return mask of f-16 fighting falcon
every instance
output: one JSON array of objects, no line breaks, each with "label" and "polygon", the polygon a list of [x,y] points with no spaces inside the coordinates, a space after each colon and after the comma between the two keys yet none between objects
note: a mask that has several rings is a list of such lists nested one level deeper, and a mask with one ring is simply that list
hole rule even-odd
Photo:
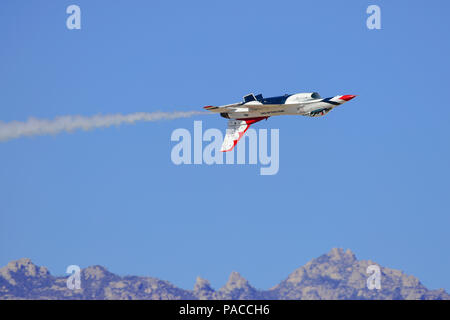
[{"label": "f-16 fighting falcon", "polygon": [[261,94],[256,95],[250,94],[243,97],[243,101],[238,103],[221,106],[205,106],[204,109],[215,113],[219,113],[223,117],[229,119],[227,132],[222,145],[221,152],[231,151],[250,126],[252,124],[272,116],[283,115],[300,115],[314,117],[323,116],[333,109],[333,108],[353,99],[356,95],[340,95],[324,99],[316,92],[312,93],[308,93],[286,94],[282,96],[264,98]]}]

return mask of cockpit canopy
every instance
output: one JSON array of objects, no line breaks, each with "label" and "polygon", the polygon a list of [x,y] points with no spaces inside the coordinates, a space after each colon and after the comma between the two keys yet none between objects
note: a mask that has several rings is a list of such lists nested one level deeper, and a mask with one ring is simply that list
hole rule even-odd
[{"label": "cockpit canopy", "polygon": [[256,96],[253,94],[249,94],[243,97],[244,104],[245,103],[253,101],[259,101],[263,100],[263,98],[262,94],[257,94]]}]

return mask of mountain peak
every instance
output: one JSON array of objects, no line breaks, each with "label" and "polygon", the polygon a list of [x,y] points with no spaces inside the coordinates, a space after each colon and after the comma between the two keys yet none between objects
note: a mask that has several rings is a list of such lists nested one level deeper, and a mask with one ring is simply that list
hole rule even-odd
[{"label": "mountain peak", "polygon": [[15,260],[10,262],[4,267],[0,269],[0,275],[6,276],[7,275],[18,273],[28,277],[49,276],[50,274],[46,267],[40,267],[36,265],[28,258],[20,258],[22,259]]},{"label": "mountain peak", "polygon": [[329,260],[335,261],[346,260],[349,262],[353,262],[357,260],[355,254],[349,249],[348,249],[344,252],[345,251],[341,248],[332,248],[328,254],[326,255],[331,259]]},{"label": "mountain peak", "polygon": [[330,258],[332,260],[340,260],[347,259],[356,260],[356,257],[354,253],[349,249],[348,248],[345,252],[343,248],[332,248],[327,254]]},{"label": "mountain peak", "polygon": [[193,292],[196,297],[201,300],[207,300],[211,299],[214,295],[215,291],[214,290],[211,286],[209,281],[200,277],[197,277]]},{"label": "mountain peak", "polygon": [[249,285],[247,280],[241,276],[238,272],[234,271],[230,274],[230,276],[227,283],[226,283],[225,287],[230,288],[228,289],[241,288],[248,287]]},{"label": "mountain peak", "polygon": [[112,273],[108,271],[105,267],[98,265],[93,265],[95,266],[90,266],[82,270],[82,274],[84,275],[85,279],[96,280],[100,280],[106,277],[114,275]]},{"label": "mountain peak", "polygon": [[233,271],[230,276],[226,284],[218,291],[217,296],[221,299],[230,299],[234,300],[249,299],[260,299],[260,293],[250,285],[248,281],[244,278],[237,272]]},{"label": "mountain peak", "polygon": [[211,286],[209,281],[198,276],[196,279],[196,282],[194,286],[194,291],[203,291],[205,290],[210,291],[214,291]]}]

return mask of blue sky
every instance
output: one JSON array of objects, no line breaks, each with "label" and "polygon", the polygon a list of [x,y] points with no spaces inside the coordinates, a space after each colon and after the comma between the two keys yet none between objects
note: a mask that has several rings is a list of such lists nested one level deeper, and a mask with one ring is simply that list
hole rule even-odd
[{"label": "blue sky", "polygon": [[[357,98],[322,118],[274,117],[254,128],[280,128],[280,170],[276,176],[259,176],[259,165],[175,166],[170,159],[172,131],[177,128],[193,129],[193,120],[203,120],[203,128],[226,128],[226,121],[215,115],[22,139],[0,143],[0,265],[25,256],[48,267],[53,274],[62,275],[70,263],[84,267],[100,263],[114,273],[154,276],[188,289],[193,287],[197,274],[210,280],[215,289],[223,285],[234,269],[259,288],[270,288],[297,268],[334,247],[351,248],[360,259],[369,259],[418,277],[427,287],[450,290],[449,171],[450,109],[447,102],[450,47],[449,40],[448,1],[176,1],[72,1],[1,1],[0,8],[0,116],[1,121],[25,121],[28,117],[49,118],[72,114],[87,115],[144,111],[186,111],[238,101],[249,91],[269,96],[287,93],[319,91],[325,97],[341,94],[358,94]],[[66,7],[72,3],[81,6],[82,30],[66,29]],[[372,3],[381,6],[382,30],[366,29],[366,7]]]}]

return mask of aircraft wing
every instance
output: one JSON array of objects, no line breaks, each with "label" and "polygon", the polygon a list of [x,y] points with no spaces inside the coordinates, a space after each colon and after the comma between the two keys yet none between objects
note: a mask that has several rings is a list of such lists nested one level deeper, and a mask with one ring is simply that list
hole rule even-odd
[{"label": "aircraft wing", "polygon": [[235,104],[232,104],[224,106],[217,107],[213,106],[207,106],[203,108],[207,110],[216,113],[223,113],[246,112],[265,111],[269,111],[278,110],[284,108],[289,105],[281,104],[244,104],[239,103]]},{"label": "aircraft wing", "polygon": [[250,126],[252,124],[267,118],[269,117],[259,117],[255,118],[251,118],[240,120],[228,120],[228,126],[224,140],[221,149],[222,152],[227,152],[232,150],[237,143],[242,137]]},{"label": "aircraft wing", "polygon": [[243,104],[239,103],[234,103],[236,104],[231,104],[217,107],[215,106],[206,106],[203,108],[214,113],[231,112],[235,112],[235,109],[240,107]]}]

